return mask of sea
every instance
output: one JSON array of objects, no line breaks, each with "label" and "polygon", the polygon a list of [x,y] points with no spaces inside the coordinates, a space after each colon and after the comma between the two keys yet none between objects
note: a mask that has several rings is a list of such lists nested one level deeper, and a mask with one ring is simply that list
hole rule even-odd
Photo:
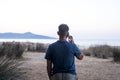
[{"label": "sea", "polygon": [[[94,40],[90,39],[91,40],[87,39],[83,40],[85,39],[76,39],[74,40],[77,45],[79,45],[79,47],[84,48],[91,47],[89,46],[103,45],[117,46],[120,46],[120,40],[102,40],[92,39]],[[27,42],[40,43],[50,44],[58,40],[59,39],[0,39],[0,42],[14,42],[12,41],[19,42]]]}]

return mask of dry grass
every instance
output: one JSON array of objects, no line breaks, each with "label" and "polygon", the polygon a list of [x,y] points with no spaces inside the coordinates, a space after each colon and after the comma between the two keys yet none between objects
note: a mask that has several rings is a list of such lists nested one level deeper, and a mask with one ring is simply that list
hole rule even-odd
[{"label": "dry grass", "polygon": [[[112,59],[101,59],[90,57],[86,57],[86,55],[82,61],[76,60],[76,67],[79,80],[120,80],[120,64],[119,64],[112,62]],[[27,80],[48,80],[46,69],[46,60],[44,58],[44,54],[45,56],[44,52],[43,54],[36,53],[38,52],[34,53],[30,52],[26,52],[25,54],[24,52],[24,56],[23,54],[25,60],[23,61],[25,62],[23,66],[27,68],[28,69],[27,72],[27,77],[29,77],[25,79]]]},{"label": "dry grass", "polygon": [[77,67],[77,71],[79,80],[120,80],[120,75],[119,77],[120,73],[120,64],[115,63],[111,60],[113,60],[112,58],[110,59],[104,59],[89,57],[85,57],[83,61],[81,61],[81,62],[77,60],[76,63]]},{"label": "dry grass", "polygon": [[24,80],[25,76],[24,77],[25,72],[24,68],[21,67],[22,63],[16,60],[11,59],[4,57],[0,57],[0,80]]}]

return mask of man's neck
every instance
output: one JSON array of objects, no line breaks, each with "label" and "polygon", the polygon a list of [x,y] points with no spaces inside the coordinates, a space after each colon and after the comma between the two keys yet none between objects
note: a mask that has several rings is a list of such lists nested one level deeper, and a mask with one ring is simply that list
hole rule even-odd
[{"label": "man's neck", "polygon": [[66,41],[67,39],[67,37],[65,36],[63,37],[59,37],[59,40],[62,41]]}]

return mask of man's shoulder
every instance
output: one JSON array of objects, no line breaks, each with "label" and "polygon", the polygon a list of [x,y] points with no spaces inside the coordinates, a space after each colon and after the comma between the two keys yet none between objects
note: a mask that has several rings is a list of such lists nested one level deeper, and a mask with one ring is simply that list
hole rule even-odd
[{"label": "man's shoulder", "polygon": [[76,44],[75,43],[67,42],[67,44],[72,46],[76,46]]},{"label": "man's shoulder", "polygon": [[59,43],[57,42],[59,41],[57,41],[52,43],[48,46],[53,46]]}]

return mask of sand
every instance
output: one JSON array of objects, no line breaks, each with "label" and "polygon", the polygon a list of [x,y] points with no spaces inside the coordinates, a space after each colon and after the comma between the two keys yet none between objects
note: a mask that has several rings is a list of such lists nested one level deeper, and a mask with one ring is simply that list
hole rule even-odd
[{"label": "sand", "polygon": [[[76,63],[76,69],[78,77],[78,80],[120,80],[120,64],[116,63],[113,62],[112,59],[102,59],[90,57],[85,56],[83,60],[79,61],[81,60],[76,60],[75,65]],[[31,52],[25,52],[23,56],[24,60],[23,59],[24,64],[22,66],[28,69],[25,70],[27,71],[26,75],[26,79],[24,80],[49,80],[47,75],[46,66],[46,60],[44,59],[45,53]]]}]

